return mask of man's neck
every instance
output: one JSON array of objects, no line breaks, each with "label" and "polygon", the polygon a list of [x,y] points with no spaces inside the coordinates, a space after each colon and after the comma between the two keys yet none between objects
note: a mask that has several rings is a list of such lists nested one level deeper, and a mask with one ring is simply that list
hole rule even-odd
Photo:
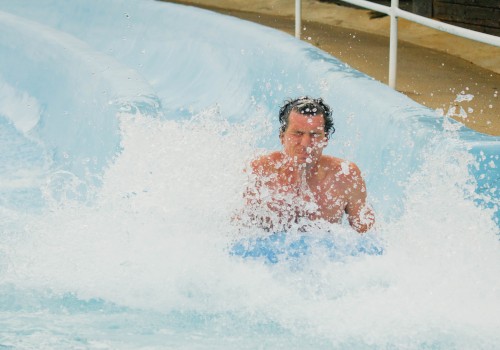
[{"label": "man's neck", "polygon": [[292,182],[300,182],[307,181],[312,178],[318,175],[319,169],[319,162],[311,163],[298,163],[293,159],[285,155],[285,156],[282,168],[283,168],[285,173],[292,179],[296,181]]}]

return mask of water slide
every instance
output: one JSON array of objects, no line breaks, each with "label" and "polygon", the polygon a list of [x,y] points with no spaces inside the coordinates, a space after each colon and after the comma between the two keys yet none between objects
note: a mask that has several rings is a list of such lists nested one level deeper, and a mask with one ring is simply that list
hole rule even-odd
[{"label": "water slide", "polygon": [[[406,348],[411,349],[492,348],[499,343],[500,269],[499,217],[500,139],[470,130],[442,113],[420,105],[314,47],[275,30],[200,9],[149,0],[68,1],[44,0],[0,1],[0,348],[75,349],[259,348],[330,349]],[[383,254],[347,254],[333,260],[321,250],[300,259],[289,259],[276,264],[232,255],[228,247],[240,233],[230,219],[239,206],[246,179],[242,170],[256,154],[279,148],[277,112],[285,99],[302,95],[321,96],[332,106],[336,130],[325,152],[357,163],[364,173],[370,200],[377,214],[378,228],[373,234],[384,243]],[[333,235],[350,247],[360,239],[347,225],[333,225]]]}]

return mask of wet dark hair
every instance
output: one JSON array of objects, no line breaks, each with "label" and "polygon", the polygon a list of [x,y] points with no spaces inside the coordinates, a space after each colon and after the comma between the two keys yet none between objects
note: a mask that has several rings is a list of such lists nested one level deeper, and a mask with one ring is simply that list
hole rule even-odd
[{"label": "wet dark hair", "polygon": [[280,133],[285,132],[288,126],[290,113],[293,111],[309,116],[323,115],[324,120],[324,130],[328,139],[335,131],[332,115],[332,112],[329,106],[320,98],[314,99],[306,96],[295,99],[286,100],[284,105],[280,109],[279,113]]}]

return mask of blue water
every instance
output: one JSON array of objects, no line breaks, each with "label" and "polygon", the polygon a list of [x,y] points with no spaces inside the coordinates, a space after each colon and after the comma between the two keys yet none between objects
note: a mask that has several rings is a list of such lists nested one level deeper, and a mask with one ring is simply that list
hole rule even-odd
[{"label": "blue water", "polygon": [[[198,9],[149,0],[36,0],[0,1],[0,349],[390,349],[495,349],[500,343],[500,315],[499,170],[500,138],[477,134],[442,114],[420,105],[319,50],[282,33],[244,21]],[[256,229],[242,232],[230,220],[243,204],[241,196],[246,179],[242,170],[254,155],[279,147],[277,113],[284,99],[303,95],[322,96],[333,108],[337,131],[325,152],[357,162],[365,175],[370,201],[377,212],[378,226],[371,236],[361,237],[346,225],[316,224],[306,236],[268,238]],[[271,255],[234,254],[241,240],[260,244],[270,239],[276,248]],[[377,244],[362,247],[361,242],[371,239]]]}]

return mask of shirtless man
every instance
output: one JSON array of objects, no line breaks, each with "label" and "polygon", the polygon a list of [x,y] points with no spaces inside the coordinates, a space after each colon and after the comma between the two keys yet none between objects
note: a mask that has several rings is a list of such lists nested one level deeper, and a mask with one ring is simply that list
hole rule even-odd
[{"label": "shirtless man", "polygon": [[331,223],[339,223],[345,213],[352,228],[361,233],[367,232],[375,223],[374,211],[366,204],[366,187],[359,168],[352,162],[321,154],[334,130],[330,107],[321,100],[304,97],[288,101],[280,110],[279,119],[281,124],[279,136],[284,149],[260,157],[251,163],[251,183],[245,194],[247,208],[251,211],[251,223],[270,231],[287,230],[291,225],[309,221],[325,220]]}]

